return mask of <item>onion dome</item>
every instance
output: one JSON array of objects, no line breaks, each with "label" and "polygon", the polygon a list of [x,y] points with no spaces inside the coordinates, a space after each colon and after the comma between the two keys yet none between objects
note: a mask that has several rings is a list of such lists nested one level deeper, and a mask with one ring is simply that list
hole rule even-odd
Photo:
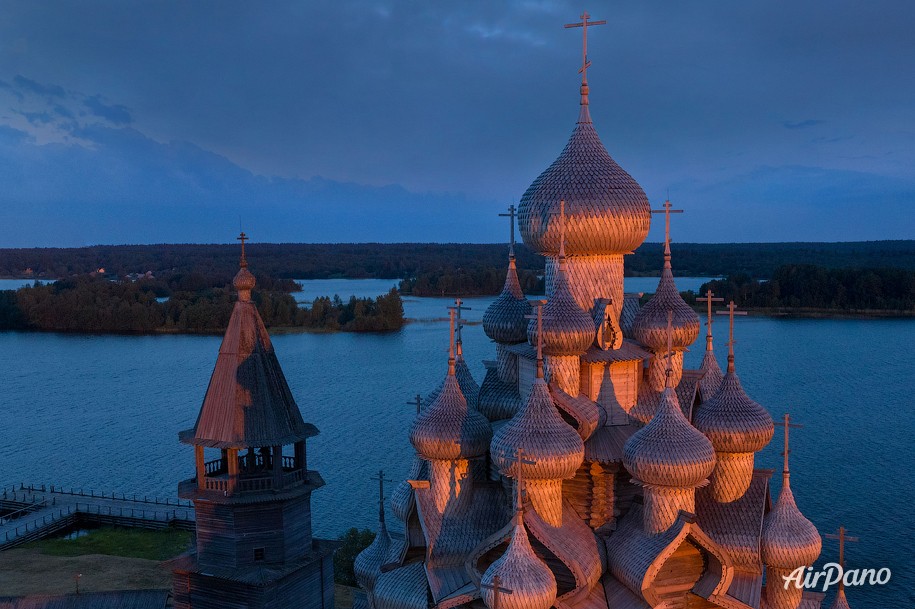
[{"label": "onion dome", "polygon": [[561,198],[573,209],[566,219],[566,250],[569,255],[597,255],[624,254],[635,250],[647,236],[651,215],[648,199],[639,184],[610,157],[600,140],[590,118],[587,99],[587,86],[584,84],[581,112],[578,122],[562,153],[531,185],[521,198],[519,209],[519,225],[524,242],[539,254],[556,255],[561,246],[560,229],[556,226]]},{"label": "onion dome", "polygon": [[379,530],[371,544],[356,556],[353,566],[355,577],[360,587],[369,592],[373,590],[377,578],[381,572],[381,568],[388,554],[391,543],[383,517],[380,521]]},{"label": "onion dome", "polygon": [[801,513],[797,506],[791,490],[788,476],[786,475],[781,493],[774,507],[764,518],[761,540],[761,553],[763,564],[778,569],[792,570],[798,567],[811,565],[819,556],[822,542],[816,527]]},{"label": "onion dome", "polygon": [[410,432],[410,441],[421,456],[427,459],[447,460],[468,459],[485,454],[492,436],[491,428],[487,419],[479,412],[469,407],[455,376],[452,362],[452,367],[439,394],[431,404],[417,415]]},{"label": "onion dome", "polygon": [[[498,609],[549,609],[556,600],[557,588],[555,577],[550,569],[535,553],[530,543],[519,511],[509,544],[504,554],[490,565],[483,575],[481,581],[481,595],[487,607],[493,608],[498,604]],[[503,590],[511,590],[510,594],[495,591],[497,587]],[[495,600],[496,594],[500,595],[496,604]]]},{"label": "onion dome", "polygon": [[768,444],[774,433],[774,422],[767,410],[748,396],[743,389],[736,373],[730,365],[728,372],[724,377],[717,393],[698,408],[694,416],[694,426],[709,438],[717,452],[732,453],[753,453],[759,451]]},{"label": "onion dome", "polygon": [[[490,448],[493,460],[501,472],[517,480],[520,466],[523,479],[536,480],[568,479],[574,476],[584,457],[584,444],[578,432],[565,422],[557,410],[544,380],[538,377],[533,383],[529,397],[517,414],[494,435]],[[531,463],[519,463],[514,458],[520,449]]]},{"label": "onion dome", "polygon": [[708,438],[691,425],[684,416],[673,389],[668,386],[664,389],[655,415],[649,423],[630,437],[624,447],[624,467],[639,481],[652,485],[689,488],[697,487],[712,473],[716,460],[714,449]]},{"label": "onion dome", "polygon": [[[579,355],[585,352],[595,340],[596,329],[593,318],[579,306],[570,291],[565,266],[564,256],[560,256],[559,263],[554,279],[553,292],[543,308],[542,328],[543,332],[543,353],[549,356]],[[527,329],[528,341],[532,344],[537,344],[537,320],[531,320]]]},{"label": "onion dome", "polygon": [[415,504],[415,500],[412,487],[408,480],[419,480],[425,473],[427,463],[418,458],[414,458],[409,472],[407,478],[399,483],[391,494],[390,498],[391,508],[394,515],[404,523],[408,520],[410,513],[413,509]]},{"label": "onion dome", "polygon": [[664,351],[667,347],[667,316],[669,311],[673,311],[672,330],[672,346],[674,350],[683,351],[698,338],[700,327],[699,317],[680,295],[675,285],[668,253],[657,290],[650,300],[639,310],[633,322],[632,331],[634,338],[644,345],[657,352]]},{"label": "onion dome", "polygon": [[233,280],[233,286],[238,293],[248,292],[250,296],[250,291],[254,289],[256,282],[254,275],[248,271],[246,267],[241,267]]},{"label": "onion dome", "polygon": [[531,314],[531,306],[524,296],[517,275],[515,260],[513,256],[509,258],[509,264],[504,286],[498,297],[490,305],[485,312],[482,321],[484,331],[489,338],[499,343],[514,344],[524,342],[527,338],[528,321],[525,317]]},{"label": "onion dome", "polygon": [[699,369],[702,374],[699,383],[703,398],[707,399],[715,394],[720,386],[723,379],[723,373],[715,357],[714,352],[709,343]]}]

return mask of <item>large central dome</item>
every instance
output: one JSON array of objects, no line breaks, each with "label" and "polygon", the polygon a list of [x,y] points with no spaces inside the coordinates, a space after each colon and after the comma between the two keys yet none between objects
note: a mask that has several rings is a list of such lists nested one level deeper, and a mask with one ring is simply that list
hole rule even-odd
[{"label": "large central dome", "polygon": [[591,122],[585,97],[579,121],[562,153],[531,185],[521,198],[519,210],[519,227],[525,243],[541,254],[557,255],[560,243],[559,214],[560,200],[566,200],[566,254],[571,255],[591,255],[624,254],[632,251],[644,241],[649,229],[651,214],[649,202],[641,186],[609,156]]}]

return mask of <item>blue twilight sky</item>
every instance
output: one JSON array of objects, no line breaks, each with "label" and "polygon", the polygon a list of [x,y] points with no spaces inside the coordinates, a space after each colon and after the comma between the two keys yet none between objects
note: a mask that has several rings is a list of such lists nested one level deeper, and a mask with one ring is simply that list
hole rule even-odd
[{"label": "blue twilight sky", "polygon": [[[503,241],[507,231],[495,214],[521,194],[561,151],[577,117],[581,30],[562,29],[582,13],[582,4],[551,0],[483,1],[168,1],[88,0],[74,2],[0,0],[0,247],[105,243],[230,242],[240,223],[258,241]],[[674,220],[675,241],[857,240],[915,238],[915,4],[909,0],[767,0],[678,2],[625,0],[590,3],[589,11],[609,24],[588,31],[592,118],[610,154],[639,181],[654,204],[670,198],[688,212]],[[660,240],[659,225],[648,238]]]}]

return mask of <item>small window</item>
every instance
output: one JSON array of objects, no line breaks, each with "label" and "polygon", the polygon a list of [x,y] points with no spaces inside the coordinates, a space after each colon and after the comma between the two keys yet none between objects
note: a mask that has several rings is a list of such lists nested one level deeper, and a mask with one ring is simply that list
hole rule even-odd
[{"label": "small window", "polygon": [[265,548],[254,548],[254,562],[260,562],[265,560]]}]

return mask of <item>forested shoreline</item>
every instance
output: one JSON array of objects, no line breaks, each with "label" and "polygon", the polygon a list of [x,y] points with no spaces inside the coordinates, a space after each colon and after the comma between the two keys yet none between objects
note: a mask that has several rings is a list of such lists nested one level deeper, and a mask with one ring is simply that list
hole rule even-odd
[{"label": "forested shoreline", "polygon": [[[38,283],[15,290],[0,291],[0,330],[31,330],[64,332],[132,334],[185,333],[217,334],[225,331],[236,299],[235,291],[229,286],[213,286],[214,281],[201,276],[177,276],[168,281],[148,278],[117,281],[84,275],[47,284]],[[251,295],[266,326],[272,328],[324,331],[383,332],[399,330],[405,323],[401,298],[395,289],[374,299],[352,297],[346,302],[338,296],[315,298],[310,307],[300,307],[287,291],[275,289],[257,289]],[[261,278],[267,284],[289,288],[288,283]]]}]

